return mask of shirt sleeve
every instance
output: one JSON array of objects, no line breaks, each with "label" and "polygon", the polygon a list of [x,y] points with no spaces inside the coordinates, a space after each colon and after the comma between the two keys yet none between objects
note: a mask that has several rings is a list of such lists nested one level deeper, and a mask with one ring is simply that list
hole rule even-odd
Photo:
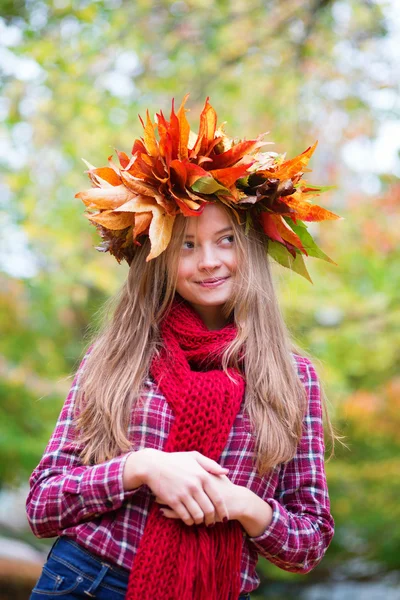
[{"label": "shirt sleeve", "polygon": [[80,448],[77,442],[73,420],[77,392],[79,388],[79,381],[91,349],[89,348],[78,369],[53,433],[39,464],[33,472],[30,479],[30,490],[26,504],[28,522],[34,534],[40,538],[57,536],[65,529],[103,513],[119,509],[125,500],[133,496],[141,488],[125,491],[123,485],[123,471],[126,460],[130,453],[123,454],[106,462],[92,466],[83,465],[79,453]]},{"label": "shirt sleeve", "polygon": [[265,499],[273,510],[272,522],[260,536],[247,538],[255,545],[260,555],[284,570],[296,573],[306,573],[312,570],[322,559],[332,539],[334,532],[334,521],[330,511],[330,505],[324,463],[324,454],[325,450],[322,417],[321,395],[319,382],[314,367],[308,359],[301,357],[300,376],[308,394],[308,407],[303,426],[303,434],[294,458],[281,466],[279,481],[274,497]]}]

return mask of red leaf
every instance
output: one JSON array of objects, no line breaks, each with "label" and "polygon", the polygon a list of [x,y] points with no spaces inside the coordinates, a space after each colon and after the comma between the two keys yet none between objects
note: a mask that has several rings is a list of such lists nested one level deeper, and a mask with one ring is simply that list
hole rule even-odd
[{"label": "red leaf", "polygon": [[252,151],[259,146],[259,140],[247,140],[239,143],[227,151],[212,157],[212,163],[206,165],[214,170],[229,167],[236,164],[241,158]]},{"label": "red leaf", "polygon": [[228,168],[213,170],[209,171],[209,174],[213,176],[213,178],[226,187],[229,188],[234,185],[235,182],[246,173],[248,168],[253,163],[250,163]]}]

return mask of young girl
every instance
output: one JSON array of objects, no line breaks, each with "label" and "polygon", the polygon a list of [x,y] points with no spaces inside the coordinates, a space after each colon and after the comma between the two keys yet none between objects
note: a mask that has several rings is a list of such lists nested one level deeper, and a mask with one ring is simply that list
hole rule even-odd
[{"label": "young girl", "polygon": [[259,554],[286,571],[306,574],[320,562],[335,532],[325,477],[321,390],[312,363],[294,348],[281,315],[272,283],[268,254],[307,277],[302,254],[328,259],[314,243],[302,221],[332,219],[337,216],[309,202],[310,192],[318,193],[301,179],[313,147],[289,162],[272,153],[260,153],[261,139],[237,142],[216,128],[216,114],[206,99],[197,137],[190,132],[184,109],[185,99],[176,115],[173,105],[169,122],[160,112],[154,125],[148,114],[143,138],[134,142],[131,158],[119,151],[120,166],[88,168],[94,188],[80,194],[104,241],[100,249],[130,263],[129,275],[111,313],[84,356],[44,456],[32,475],[26,513],[35,536],[57,538],[30,598],[75,598],[171,600],[244,600],[261,583],[255,569]]}]

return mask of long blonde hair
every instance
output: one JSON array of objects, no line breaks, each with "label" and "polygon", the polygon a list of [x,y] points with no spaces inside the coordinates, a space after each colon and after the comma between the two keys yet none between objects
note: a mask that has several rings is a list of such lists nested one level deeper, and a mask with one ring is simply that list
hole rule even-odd
[{"label": "long blonde hair", "polygon": [[[142,394],[144,381],[149,375],[149,367],[152,357],[159,352],[162,342],[159,333],[159,323],[171,305],[175,295],[178,260],[187,224],[186,217],[178,216],[175,221],[172,239],[166,251],[153,260],[145,262],[150,249],[148,237],[136,248],[127,279],[118,295],[104,305],[100,326],[92,329],[90,342],[93,346],[82,373],[77,394],[76,424],[82,449],[81,456],[84,464],[97,464],[131,449],[128,432],[131,413]],[[263,234],[252,228],[246,233],[231,212],[226,209],[235,234],[238,264],[234,294],[224,308],[226,316],[233,315],[238,331],[237,336],[224,352],[223,368],[243,366],[246,379],[245,405],[255,437],[256,467],[261,476],[275,466],[294,457],[302,432],[302,426],[307,404],[305,388],[299,378],[292,353],[300,353],[292,341],[280,311],[273,283]],[[335,438],[322,392],[326,424],[333,442]],[[239,357],[244,348],[244,363],[240,363]]]}]

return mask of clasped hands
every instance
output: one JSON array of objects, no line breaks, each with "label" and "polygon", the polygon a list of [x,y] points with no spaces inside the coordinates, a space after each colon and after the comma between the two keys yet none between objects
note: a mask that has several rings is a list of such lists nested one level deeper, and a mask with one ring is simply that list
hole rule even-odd
[{"label": "clasped hands", "polygon": [[196,451],[190,452],[161,452],[147,473],[146,482],[152,491],[165,517],[175,519],[181,519],[188,525],[205,523],[209,527],[216,523],[234,519],[240,520],[245,508],[247,488],[233,484],[225,474],[229,471],[223,468],[215,461]]}]

